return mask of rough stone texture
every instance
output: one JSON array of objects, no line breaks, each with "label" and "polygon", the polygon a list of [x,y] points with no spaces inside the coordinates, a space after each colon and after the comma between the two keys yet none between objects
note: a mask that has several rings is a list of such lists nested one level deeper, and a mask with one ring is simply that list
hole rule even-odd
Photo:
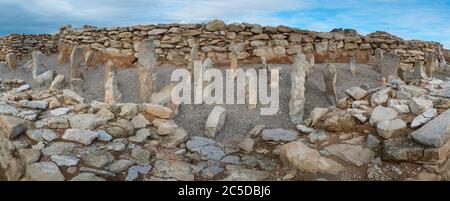
[{"label": "rough stone texture", "polygon": [[296,140],[298,136],[298,134],[297,132],[293,130],[275,129],[266,129],[262,131],[261,135],[263,140],[279,142],[288,142]]},{"label": "rough stone texture", "polygon": [[356,58],[353,56],[351,56],[349,60],[349,67],[350,73],[354,76],[358,75],[357,74],[356,63]]},{"label": "rough stone texture", "polygon": [[17,58],[15,53],[8,53],[6,56],[6,61],[8,65],[11,69],[16,69],[17,65]]},{"label": "rough stone texture", "polygon": [[332,105],[336,105],[337,101],[336,86],[336,78],[337,80],[336,67],[332,64],[328,64],[324,74],[324,78],[325,82],[326,90],[327,97],[330,102]]},{"label": "rough stone texture", "polygon": [[10,139],[14,138],[27,131],[30,127],[30,122],[25,121],[25,120],[13,117],[7,116],[0,116],[0,124],[1,132],[5,137]]},{"label": "rough stone texture", "polygon": [[433,101],[424,99],[425,98],[412,98],[410,104],[409,104],[411,112],[412,112],[417,115],[420,114],[433,107]]},{"label": "rough stone texture", "polygon": [[215,106],[209,115],[206,121],[205,126],[205,136],[209,137],[214,138],[215,135],[221,130],[225,123],[226,114],[225,113],[225,108],[219,106]]},{"label": "rough stone texture", "polygon": [[398,113],[394,110],[391,108],[381,106],[377,106],[373,110],[369,121],[370,125],[375,126],[380,122],[386,120],[390,120],[394,119],[398,117]]},{"label": "rough stone texture", "polygon": [[359,87],[353,87],[348,89],[347,88],[346,93],[349,95],[354,99],[356,100],[360,100],[364,98],[368,94],[367,91]]},{"label": "rough stone texture", "polygon": [[381,76],[387,79],[388,79],[389,75],[393,76],[395,78],[399,77],[398,76],[398,70],[400,62],[400,57],[396,55],[393,53],[388,52],[383,54],[383,59],[380,64],[381,70]]},{"label": "rough stone texture", "polygon": [[77,129],[69,129],[67,130],[66,130],[62,138],[62,139],[70,141],[72,141],[80,143],[84,145],[88,145],[92,143],[92,141],[98,137],[98,133],[93,131]]},{"label": "rough stone texture", "polygon": [[280,156],[283,163],[287,165],[291,165],[297,168],[301,171],[304,171],[313,174],[321,173],[324,174],[336,175],[340,172],[344,170],[344,167],[335,161],[321,156],[317,150],[310,148],[300,141],[294,141],[296,142],[291,142],[282,146],[280,150]]},{"label": "rough stone texture", "polygon": [[403,134],[404,133],[406,128],[406,124],[403,120],[399,119],[395,119],[391,120],[384,120],[378,123],[377,125],[377,129],[378,135],[385,139],[391,138],[391,137],[396,135]]},{"label": "rough stone texture", "polygon": [[427,79],[428,77],[425,72],[424,67],[422,63],[423,62],[417,61],[416,61],[414,65],[414,70],[413,77],[416,79]]},{"label": "rough stone texture", "polygon": [[38,76],[46,71],[45,66],[44,67],[46,60],[46,56],[42,53],[38,51],[33,51],[32,54],[32,75],[33,79],[36,79]]},{"label": "rough stone texture", "polygon": [[64,181],[64,177],[60,171],[57,165],[51,162],[40,162],[38,163],[34,163],[30,165],[28,165],[26,169],[26,173],[27,179],[34,181]]},{"label": "rough stone texture", "polygon": [[292,123],[297,124],[303,123],[304,114],[305,100],[305,86],[306,73],[305,68],[309,65],[306,59],[306,55],[299,52],[295,59],[294,63],[292,67],[291,80],[291,87],[290,91],[291,95],[289,105],[289,115]]},{"label": "rough stone texture", "polygon": [[375,155],[375,153],[371,150],[358,145],[340,144],[337,144],[326,147],[325,149],[327,152],[347,162],[349,162],[357,166],[361,166],[368,163],[374,159]]},{"label": "rough stone texture", "polygon": [[144,103],[150,101],[153,91],[155,87],[155,78],[156,80],[155,74],[156,62],[155,44],[153,40],[148,39],[143,41],[139,47],[138,61],[139,81],[140,85],[139,92],[139,97],[140,101]]},{"label": "rough stone texture", "polygon": [[438,148],[443,146],[448,140],[450,135],[450,126],[449,122],[450,116],[450,110],[447,110],[418,130],[410,134],[413,139],[419,143],[424,145]]}]

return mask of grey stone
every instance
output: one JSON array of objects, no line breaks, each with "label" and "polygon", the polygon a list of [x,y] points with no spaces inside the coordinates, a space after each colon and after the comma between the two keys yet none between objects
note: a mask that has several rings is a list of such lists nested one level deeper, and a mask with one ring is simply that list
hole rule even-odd
[{"label": "grey stone", "polygon": [[394,119],[398,117],[398,113],[394,110],[391,108],[380,106],[376,106],[378,107],[375,107],[371,114],[371,116],[369,122],[370,125],[375,126],[380,122],[384,120],[390,120]]},{"label": "grey stone", "polygon": [[372,150],[365,148],[362,147],[358,145],[340,144],[337,144],[326,147],[325,150],[332,155],[337,157],[343,160],[351,163],[357,166],[361,166],[368,163],[374,159],[375,154]]},{"label": "grey stone", "polygon": [[288,142],[296,140],[298,136],[298,134],[297,132],[293,130],[275,129],[266,129],[262,131],[262,139],[267,141],[284,142]]},{"label": "grey stone", "polygon": [[391,138],[392,136],[399,135],[404,133],[406,128],[406,124],[403,120],[399,119],[395,119],[391,120],[386,120],[380,121],[377,125],[377,129],[378,135],[384,138],[385,139]]},{"label": "grey stone", "polygon": [[388,78],[390,75],[394,77],[394,78],[398,78],[398,70],[400,63],[400,57],[397,55],[393,53],[388,52],[383,54],[383,58],[381,62],[380,61],[381,73],[381,77]]},{"label": "grey stone", "polygon": [[151,154],[152,153],[148,150],[144,149],[140,147],[136,147],[132,149],[131,153],[131,157],[141,162],[149,162]]},{"label": "grey stone", "polygon": [[105,179],[97,176],[93,173],[81,173],[71,179],[70,181],[105,181]]},{"label": "grey stone", "polygon": [[29,128],[31,123],[21,119],[13,117],[7,116],[2,116],[4,115],[0,116],[0,126],[1,130],[0,130],[6,138],[12,139],[27,131]]},{"label": "grey stone", "polygon": [[291,78],[291,83],[290,96],[291,94],[289,105],[289,115],[292,123],[297,124],[303,123],[304,114],[305,96],[305,86],[304,86],[306,79],[306,68],[309,64],[306,60],[306,55],[299,53],[295,58],[294,63],[292,67]]},{"label": "grey stone", "polygon": [[139,98],[141,102],[145,103],[150,101],[153,92],[155,88],[155,80],[156,78],[154,74],[156,66],[156,60],[155,45],[153,39],[146,39],[141,42],[138,53],[138,62],[139,80],[140,84],[139,91]]},{"label": "grey stone", "polygon": [[41,155],[41,151],[40,150],[32,149],[19,149],[18,152],[20,157],[22,161],[24,161],[26,165],[31,164],[38,161],[39,160]]},{"label": "grey stone", "polygon": [[336,78],[337,80],[336,67],[332,64],[328,64],[324,74],[324,78],[325,82],[326,90],[327,97],[330,102],[332,105],[336,105],[337,101],[336,86]]},{"label": "grey stone", "polygon": [[46,56],[42,53],[38,51],[33,51],[32,54],[32,78],[35,79],[41,74],[45,72],[46,70],[45,68]]},{"label": "grey stone", "polygon": [[128,173],[126,178],[124,179],[127,181],[132,181],[136,180],[139,176],[139,174],[147,175],[150,170],[151,170],[152,166],[147,164],[140,166],[133,166],[128,169]]},{"label": "grey stone", "polygon": [[130,167],[135,164],[135,162],[128,160],[124,159],[120,159],[120,160],[115,161],[107,167],[108,170],[114,173],[120,173],[124,171]]},{"label": "grey stone", "polygon": [[347,88],[346,93],[349,95],[354,99],[356,100],[360,100],[364,98],[368,94],[367,91],[359,87],[353,87],[348,89]]},{"label": "grey stone", "polygon": [[51,160],[59,166],[73,166],[78,164],[79,160],[78,158],[74,156],[64,155],[52,155],[51,158]]},{"label": "grey stone", "polygon": [[188,163],[181,161],[173,161],[157,160],[155,163],[153,173],[154,171],[154,176],[165,178],[174,178],[178,180],[187,181],[192,181],[195,179],[194,170],[192,166]]},{"label": "grey stone", "polygon": [[51,146],[45,147],[46,148],[42,149],[42,153],[44,156],[61,155],[73,155],[77,146],[76,144],[67,142],[56,142],[51,144],[49,145]]},{"label": "grey stone", "polygon": [[226,117],[225,112],[225,108],[219,106],[215,106],[209,115],[206,121],[205,126],[205,136],[213,138],[216,134],[218,132],[222,129],[225,123],[225,119]]},{"label": "grey stone", "polygon": [[60,170],[59,170],[57,165],[51,162],[38,162],[40,163],[35,163],[28,165],[26,169],[26,173],[27,179],[35,181],[64,181],[64,178],[65,179]]},{"label": "grey stone", "polygon": [[450,124],[448,123],[450,118],[450,110],[447,110],[431,121],[424,126],[410,134],[413,139],[417,142],[426,146],[436,147],[437,148],[442,147],[449,138],[450,134]]},{"label": "grey stone", "polygon": [[99,133],[88,130],[76,129],[67,129],[64,134],[63,133],[62,139],[70,141],[72,141],[80,143],[84,145],[90,145],[94,139],[95,140],[98,136],[98,134]]},{"label": "grey stone", "polygon": [[412,98],[409,105],[410,107],[411,112],[412,112],[417,115],[420,114],[433,107],[433,101],[424,99],[425,98]]},{"label": "grey stone", "polygon": [[88,165],[101,169],[112,163],[114,160],[115,159],[113,155],[109,152],[103,151],[105,152],[99,152],[91,153],[83,157],[83,161],[87,163]]}]

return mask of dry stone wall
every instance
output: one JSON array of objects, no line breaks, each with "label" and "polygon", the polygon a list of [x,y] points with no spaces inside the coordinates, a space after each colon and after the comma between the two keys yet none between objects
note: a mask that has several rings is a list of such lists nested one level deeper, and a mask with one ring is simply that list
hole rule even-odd
[{"label": "dry stone wall", "polygon": [[259,56],[263,56],[270,62],[292,63],[295,54],[300,48],[305,52],[314,52],[316,63],[333,62],[346,63],[351,56],[355,56],[357,63],[374,63],[374,56],[375,49],[380,48],[386,51],[392,51],[401,56],[401,62],[412,67],[415,61],[424,61],[426,53],[441,54],[445,51],[440,43],[414,40],[405,40],[384,32],[376,32],[364,36],[351,29],[336,29],[329,32],[317,32],[282,26],[263,26],[255,24],[241,23],[226,24],[219,20],[214,20],[205,24],[173,24],[141,25],[125,27],[119,27],[99,28],[91,26],[84,26],[80,28],[73,28],[69,25],[60,28],[59,33],[53,36],[47,35],[11,35],[0,39],[1,44],[0,53],[0,60],[5,60],[5,55],[9,52],[15,52],[21,55],[29,54],[31,49],[39,49],[44,52],[52,52],[57,45],[63,54],[59,61],[65,63],[74,45],[85,47],[85,52],[94,55],[93,63],[106,63],[109,59],[119,66],[133,66],[136,62],[140,43],[145,39],[154,39],[158,61],[164,63],[171,63],[179,65],[187,65],[192,46],[199,45],[199,59],[210,58],[216,63],[229,63],[231,54],[230,46],[237,47],[237,56],[240,63],[256,63],[260,62]]},{"label": "dry stone wall", "polygon": [[6,61],[6,55],[9,53],[15,53],[17,59],[32,55],[31,54],[32,50],[38,50],[44,53],[49,54],[57,52],[57,43],[58,39],[56,35],[43,34],[37,35],[16,34],[12,34],[4,37],[0,37],[0,61]]},{"label": "dry stone wall", "polygon": [[305,52],[314,52],[317,62],[347,62],[350,55],[355,55],[357,63],[372,63],[374,50],[380,48],[386,51],[393,51],[400,55],[402,63],[412,64],[417,60],[423,61],[426,53],[437,54],[442,51],[442,44],[415,40],[408,41],[384,32],[377,32],[364,36],[358,34],[355,30],[345,29],[336,29],[329,32],[316,32],[281,26],[274,27],[270,26],[263,26],[255,24],[241,23],[226,24],[218,19],[205,24],[176,24],[142,25],[126,27],[97,28],[89,26],[77,29],[66,26],[61,28],[59,37],[62,44],[79,45],[97,50],[108,55],[123,55],[128,56],[130,61],[137,57],[139,43],[144,39],[150,38],[155,40],[156,50],[159,61],[181,64],[186,64],[192,47],[197,43],[200,48],[200,58],[210,57],[216,63],[228,62],[231,54],[230,45],[234,43],[238,48],[238,59],[242,62],[254,63],[259,61],[259,57],[263,56],[272,61],[285,62],[291,62],[295,53],[301,48]]}]

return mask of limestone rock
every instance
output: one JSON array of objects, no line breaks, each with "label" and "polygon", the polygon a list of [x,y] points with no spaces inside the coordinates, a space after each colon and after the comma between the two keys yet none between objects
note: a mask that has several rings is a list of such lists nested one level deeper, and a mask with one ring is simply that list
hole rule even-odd
[{"label": "limestone rock", "polygon": [[341,144],[337,144],[326,147],[325,150],[332,155],[337,157],[343,160],[351,163],[357,166],[362,166],[363,164],[367,164],[374,159],[375,155],[375,153],[371,150],[363,147],[359,145]]},{"label": "limestone rock", "polygon": [[325,157],[322,157],[318,151],[310,148],[300,141],[295,141],[289,143],[282,146],[280,150],[280,157],[283,163],[287,165],[291,165],[295,167],[301,171],[304,171],[313,174],[317,174],[319,173],[332,175],[336,175],[343,171],[344,167],[335,161]]},{"label": "limestone rock", "polygon": [[298,134],[297,132],[293,130],[275,129],[266,129],[264,130],[263,130],[261,135],[263,140],[269,141],[282,142],[288,142],[296,140],[298,136]]},{"label": "limestone rock", "polygon": [[393,136],[400,135],[398,134],[403,134],[406,128],[406,124],[403,120],[399,119],[394,119],[392,120],[386,120],[380,121],[377,125],[377,129],[378,135],[384,138],[385,139],[391,138]]},{"label": "limestone rock", "polygon": [[450,134],[450,124],[448,123],[450,118],[450,110],[447,110],[418,130],[417,130],[410,134],[412,138],[419,143],[428,146],[436,147],[437,148],[442,147],[446,143],[449,138]]},{"label": "limestone rock", "polygon": [[12,139],[27,131],[30,127],[30,122],[17,118],[8,116],[2,116],[4,115],[0,116],[0,126],[1,130],[0,130],[6,138]]},{"label": "limestone rock", "polygon": [[38,162],[40,163],[35,163],[28,165],[26,169],[26,173],[27,179],[35,181],[64,181],[64,178],[65,179],[60,170],[59,170],[57,165],[51,162]]},{"label": "limestone rock", "polygon": [[369,122],[370,125],[375,126],[380,122],[386,120],[392,120],[397,118],[398,116],[398,114],[394,109],[386,107],[380,106],[376,106],[378,107],[375,107],[371,114],[371,116]]},{"label": "limestone rock", "polygon": [[206,121],[205,126],[205,136],[213,138],[223,127],[225,123],[225,108],[224,108],[220,106],[215,106],[209,115]]},{"label": "limestone rock", "polygon": [[326,90],[327,97],[330,102],[332,105],[336,105],[337,101],[336,86],[336,78],[337,80],[336,67],[332,64],[328,64],[324,74],[324,78],[325,82]]},{"label": "limestone rock", "polygon": [[67,129],[64,134],[62,138],[62,139],[66,140],[80,143],[84,145],[88,145],[92,143],[92,141],[98,137],[98,134],[99,133],[88,130],[76,129]]},{"label": "limestone rock", "polygon": [[412,98],[410,104],[409,104],[411,112],[412,112],[417,115],[420,114],[433,107],[433,101],[421,98]]},{"label": "limestone rock", "polygon": [[145,111],[146,113],[153,116],[160,118],[164,118],[165,119],[170,118],[173,113],[173,111],[169,108],[160,105],[152,104],[146,104],[144,105]]},{"label": "limestone rock", "polygon": [[289,105],[289,115],[292,123],[297,124],[303,123],[304,114],[305,96],[305,85],[304,87],[306,76],[306,66],[310,64],[306,60],[306,55],[299,52],[295,58],[294,63],[292,67],[291,78],[291,86],[290,93],[291,95]]},{"label": "limestone rock", "polygon": [[367,91],[359,87],[353,87],[348,89],[347,88],[346,93],[349,95],[354,99],[356,100],[360,100],[364,98],[368,94]]},{"label": "limestone rock", "polygon": [[429,109],[423,113],[419,115],[415,118],[414,119],[411,123],[411,127],[413,128],[417,128],[427,123],[433,119],[433,118],[437,116],[438,113],[436,109],[432,108]]}]

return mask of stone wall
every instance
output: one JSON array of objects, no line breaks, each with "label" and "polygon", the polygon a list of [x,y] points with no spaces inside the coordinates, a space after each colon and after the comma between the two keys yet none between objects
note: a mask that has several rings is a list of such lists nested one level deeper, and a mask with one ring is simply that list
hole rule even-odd
[{"label": "stone wall", "polygon": [[423,60],[426,53],[436,54],[443,47],[439,43],[414,40],[405,40],[384,32],[377,32],[364,36],[358,34],[355,30],[345,29],[336,29],[329,32],[316,32],[281,26],[276,27],[242,23],[226,24],[217,20],[204,24],[175,24],[143,25],[124,27],[99,28],[88,26],[77,29],[67,26],[60,29],[59,37],[63,50],[75,45],[79,45],[93,49],[100,53],[101,57],[113,58],[124,63],[134,62],[139,44],[143,39],[150,38],[155,39],[159,62],[168,62],[178,64],[186,64],[191,47],[197,42],[200,47],[200,58],[210,57],[217,63],[228,63],[230,53],[230,44],[234,43],[239,47],[238,57],[241,63],[252,63],[259,62],[259,56],[265,56],[270,62],[292,62],[292,56],[300,48],[307,52],[314,51],[317,63],[328,62],[347,62],[350,55],[355,55],[358,63],[372,63],[374,49],[380,48],[386,51],[394,51],[400,55],[403,63],[412,64],[417,60]]},{"label": "stone wall", "polygon": [[0,37],[0,61],[5,61],[6,54],[11,53],[16,53],[17,58],[21,58],[24,57],[29,56],[32,50],[38,50],[46,54],[56,53],[57,49],[57,40],[58,42],[57,36],[53,36],[48,34],[32,35],[28,35],[12,34],[4,37]]}]

